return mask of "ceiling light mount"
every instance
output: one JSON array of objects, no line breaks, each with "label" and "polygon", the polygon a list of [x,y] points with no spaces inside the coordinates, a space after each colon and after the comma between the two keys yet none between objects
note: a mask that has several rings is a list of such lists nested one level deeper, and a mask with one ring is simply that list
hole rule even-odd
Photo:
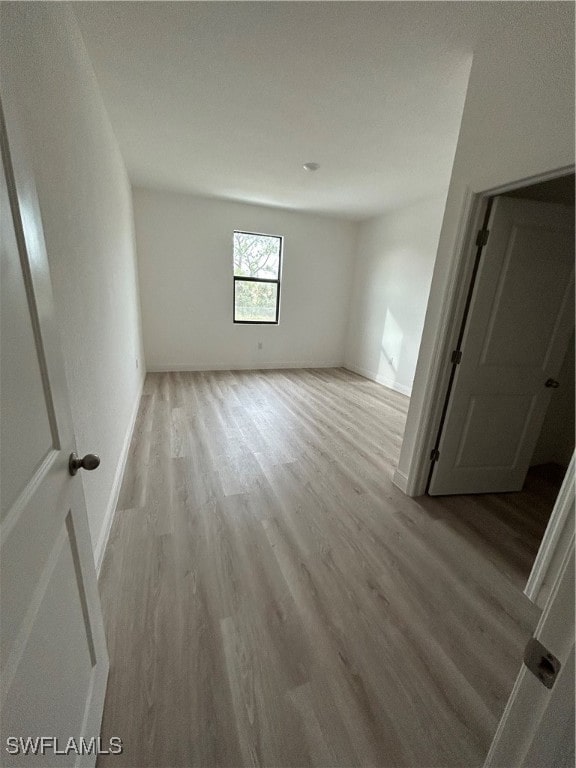
[{"label": "ceiling light mount", "polygon": [[320,167],[320,165],[316,162],[307,162],[303,164],[303,169],[308,172],[313,172],[317,171]]}]

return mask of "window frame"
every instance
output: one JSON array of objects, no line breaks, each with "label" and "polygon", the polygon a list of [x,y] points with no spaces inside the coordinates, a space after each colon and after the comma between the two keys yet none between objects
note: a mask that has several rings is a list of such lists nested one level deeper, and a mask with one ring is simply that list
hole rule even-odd
[{"label": "window frame", "polygon": [[[244,325],[279,325],[279,319],[281,282],[281,276],[283,257],[283,252],[284,236],[243,230],[233,230],[233,323]],[[278,275],[277,279],[267,278],[261,278],[238,276],[234,275],[234,237],[236,234],[266,237],[277,239],[280,241],[278,258]],[[275,320],[237,320],[235,311],[236,307],[236,283],[239,282],[252,282],[272,284],[277,285]]]}]

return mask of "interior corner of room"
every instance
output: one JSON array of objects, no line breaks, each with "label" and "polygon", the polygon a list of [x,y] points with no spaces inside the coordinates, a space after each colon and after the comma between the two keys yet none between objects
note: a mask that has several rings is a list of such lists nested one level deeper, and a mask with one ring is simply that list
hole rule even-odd
[{"label": "interior corner of room", "polygon": [[[573,758],[573,597],[575,365],[574,306],[574,6],[570,3],[205,3],[89,2],[0,4],[2,199],[1,405],[2,745],[19,765],[215,766],[222,765],[568,766]],[[56,743],[97,736],[113,752],[53,755]],[[54,734],[41,763],[19,752],[18,737]],[[251,267],[236,259],[237,236],[245,238]]]}]

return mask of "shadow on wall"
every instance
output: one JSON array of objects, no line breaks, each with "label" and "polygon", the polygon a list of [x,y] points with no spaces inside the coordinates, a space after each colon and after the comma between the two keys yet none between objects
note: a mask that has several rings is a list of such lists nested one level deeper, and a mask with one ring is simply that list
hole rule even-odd
[{"label": "shadow on wall", "polygon": [[388,308],[386,310],[382,339],[380,358],[378,369],[378,375],[388,378],[393,377],[396,384],[395,377],[398,371],[398,363],[402,354],[404,334],[398,323]]},{"label": "shadow on wall", "polygon": [[445,197],[430,199],[390,213],[361,225],[351,305],[346,361],[348,367],[403,394],[410,395],[419,351],[429,291],[443,215]]},{"label": "shadow on wall", "polygon": [[420,342],[423,324],[427,295],[422,295],[418,292],[415,296],[411,296],[408,301],[400,302],[401,297],[397,297],[399,308],[394,313],[388,305],[382,314],[379,351],[379,357],[377,365],[377,380],[386,385],[404,394],[409,395],[411,390]]}]

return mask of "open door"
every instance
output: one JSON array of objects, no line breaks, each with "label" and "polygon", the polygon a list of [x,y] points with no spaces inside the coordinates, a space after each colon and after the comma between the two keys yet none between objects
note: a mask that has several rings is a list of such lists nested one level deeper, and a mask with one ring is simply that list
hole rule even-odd
[{"label": "open door", "polygon": [[0,651],[1,697],[1,763],[5,766],[58,766],[95,765],[108,670],[108,659],[85,503],[80,476],[70,476],[68,459],[75,448],[66,380],[57,329],[39,208],[33,179],[12,113],[5,126],[0,104],[1,332],[0,436],[1,440],[0,482],[2,487],[0,524],[1,634]]},{"label": "open door", "polygon": [[575,722],[574,645],[575,641],[574,612],[574,535],[566,544],[562,564],[533,637],[528,643],[518,677],[502,717],[483,768],[573,768],[575,748],[574,734]]},{"label": "open door", "polygon": [[493,200],[488,226],[488,238],[481,254],[460,350],[454,361],[456,368],[428,490],[431,495],[504,492],[521,490],[549,403],[555,389],[563,384],[557,378],[574,324],[574,224],[572,208],[564,205],[500,197]]}]

